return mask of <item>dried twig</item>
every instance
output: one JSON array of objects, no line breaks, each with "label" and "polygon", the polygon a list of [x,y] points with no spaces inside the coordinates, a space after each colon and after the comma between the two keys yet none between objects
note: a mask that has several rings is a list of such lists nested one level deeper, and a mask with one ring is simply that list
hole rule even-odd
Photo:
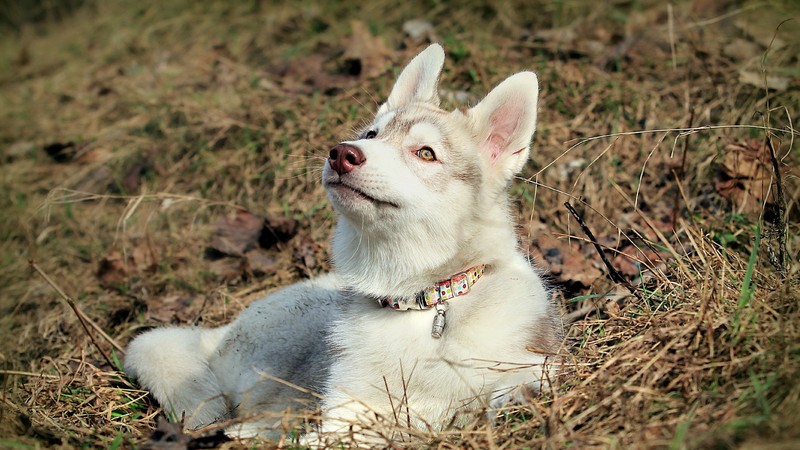
[{"label": "dried twig", "polygon": [[[680,184],[685,171],[686,160],[691,134],[687,134],[684,139],[681,164],[679,171],[677,173],[673,168],[672,171],[673,175],[678,188],[675,193],[675,195],[672,213],[672,219],[671,223],[674,231],[680,206],[681,189]],[[690,112],[688,128],[692,128],[694,119],[694,108]]]},{"label": "dried twig", "polygon": [[576,220],[595,248],[602,261],[608,270],[609,276],[612,280],[622,285],[630,292],[640,300],[642,299],[639,294],[633,286],[616,270],[608,259],[600,245],[582,218],[569,202],[565,202],[564,205]]},{"label": "dried twig", "polygon": [[98,333],[121,353],[124,354],[122,347],[112,338],[105,333],[95,322],[88,318],[69,296],[38,266],[35,261],[30,260],[29,264],[59,295],[70,307],[79,319],[79,321],[95,347],[100,353],[111,368],[115,367],[112,361],[95,339],[94,334],[90,331],[90,327],[97,331]]},{"label": "dried twig", "polygon": [[591,313],[595,311],[599,312],[605,309],[605,304],[595,302],[591,302],[570,313],[565,315],[563,318],[564,323],[569,324],[582,319]]},{"label": "dried twig", "polygon": [[781,275],[781,277],[785,279],[787,275],[786,265],[787,259],[785,214],[786,208],[785,197],[779,163],[776,157],[773,145],[769,136],[767,136],[766,143],[771,161],[776,184],[775,201],[775,208],[774,215],[770,217],[769,224],[773,229],[771,234],[776,237],[778,244],[778,253],[777,258],[770,258],[771,261]]},{"label": "dried twig", "polygon": [[53,375],[41,373],[36,373],[23,371],[9,370],[0,370],[0,375],[12,375],[21,376],[36,377],[50,379],[60,379],[60,377]]}]

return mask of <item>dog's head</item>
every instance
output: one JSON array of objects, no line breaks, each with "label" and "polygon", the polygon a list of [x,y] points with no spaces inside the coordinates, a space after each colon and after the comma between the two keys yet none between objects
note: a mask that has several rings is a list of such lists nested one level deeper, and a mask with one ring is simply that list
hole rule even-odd
[{"label": "dog's head", "polygon": [[[444,50],[434,43],[414,58],[401,73],[386,102],[379,109],[373,121],[352,140],[342,142],[331,149],[323,171],[323,181],[333,206],[342,215],[334,241],[334,262],[337,268],[361,288],[366,286],[354,279],[359,273],[371,273],[371,269],[399,271],[399,278],[424,272],[431,273],[453,259],[461,264],[459,253],[471,252],[469,243],[476,233],[486,233],[486,223],[508,223],[505,188],[527,161],[537,115],[538,82],[534,73],[522,72],[509,77],[488,94],[478,105],[466,111],[447,112],[440,109],[437,85],[444,60]],[[385,286],[365,291],[382,296]],[[386,274],[371,274],[378,278]]]}]

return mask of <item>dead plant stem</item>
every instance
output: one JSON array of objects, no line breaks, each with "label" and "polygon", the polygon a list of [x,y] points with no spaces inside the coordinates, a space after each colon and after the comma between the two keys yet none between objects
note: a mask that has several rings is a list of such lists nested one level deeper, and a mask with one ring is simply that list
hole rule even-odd
[{"label": "dead plant stem", "polygon": [[[684,141],[682,159],[679,171],[672,170],[675,181],[678,188],[675,194],[672,215],[672,219],[671,223],[673,227],[673,231],[675,231],[675,226],[680,206],[680,198],[682,193],[681,182],[684,175],[688,149],[689,147],[690,134],[686,134]],[[694,120],[694,109],[691,109],[689,119],[688,128],[692,128]]]},{"label": "dead plant stem", "polygon": [[786,229],[785,217],[786,207],[785,197],[780,168],[771,139],[767,135],[766,142],[771,162],[776,185],[775,199],[776,209],[774,216],[769,221],[770,225],[773,229],[771,234],[777,237],[778,245],[778,255],[777,260],[772,262],[784,280],[787,275],[786,262],[787,264]]},{"label": "dead plant stem", "polygon": [[76,315],[85,331],[90,338],[93,344],[109,365],[111,368],[115,367],[108,355],[103,350],[92,333],[89,328],[93,328],[99,334],[117,350],[124,355],[124,349],[112,338],[103,331],[96,323],[86,316],[73,300],[41,269],[35,261],[30,260],[29,264],[59,295],[70,307]]},{"label": "dead plant stem", "polygon": [[639,294],[633,286],[616,270],[608,259],[597,240],[582,218],[569,202],[565,202],[564,205],[577,221],[579,225],[590,240],[608,271],[610,279],[622,285],[638,299],[642,300]]}]

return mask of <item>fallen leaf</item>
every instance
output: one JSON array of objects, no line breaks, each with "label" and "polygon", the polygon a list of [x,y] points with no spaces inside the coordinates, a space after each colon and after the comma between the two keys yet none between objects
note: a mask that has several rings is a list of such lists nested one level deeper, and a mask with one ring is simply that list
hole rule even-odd
[{"label": "fallen leaf", "polygon": [[372,78],[383,74],[388,63],[391,54],[380,37],[376,37],[371,34],[364,23],[358,20],[353,20],[351,23],[351,35],[348,41],[343,57],[346,66],[349,67],[348,73],[359,76],[361,78]]},{"label": "fallen leaf", "polygon": [[259,240],[259,245],[263,248],[270,248],[281,242],[286,242],[296,235],[298,230],[298,222],[291,218],[280,216],[281,217],[269,218],[265,221]]},{"label": "fallen leaf", "polygon": [[571,244],[565,239],[558,239],[547,231],[540,230],[532,241],[530,249],[535,262],[545,269],[560,282],[578,284],[584,287],[589,287],[602,274],[582,252],[578,244]]},{"label": "fallen leaf", "polygon": [[259,248],[248,251],[244,256],[246,265],[245,266],[245,271],[256,274],[272,274],[277,268],[277,260],[262,249]]},{"label": "fallen leaf", "polygon": [[152,251],[145,242],[140,242],[128,250],[125,257],[121,252],[114,250],[110,251],[108,255],[100,261],[96,274],[100,281],[100,284],[105,287],[117,287],[122,284],[126,283],[129,277],[134,274],[139,274],[151,271],[156,267],[156,258]]},{"label": "fallen leaf", "polygon": [[789,86],[789,78],[775,75],[768,75],[764,76],[763,74],[743,69],[739,70],[739,80],[741,83],[748,84],[761,88],[765,86],[769,89],[781,92],[787,90]]},{"label": "fallen leaf", "polygon": [[147,308],[147,319],[151,320],[164,324],[182,324],[191,323],[199,316],[202,306],[202,302],[199,302],[197,297],[190,295],[176,295],[163,298],[153,298],[151,297],[146,300]]},{"label": "fallen leaf", "polygon": [[237,256],[241,256],[249,250],[258,247],[259,241],[264,223],[264,219],[258,217],[247,211],[236,209],[232,215],[228,215],[217,219],[214,225],[214,230],[209,244],[211,248],[223,254]]},{"label": "fallen leaf", "polygon": [[611,264],[620,274],[624,275],[631,280],[637,279],[646,271],[650,270],[652,266],[658,269],[661,263],[670,257],[667,253],[659,253],[646,248],[643,252],[632,246],[626,246],[612,259]]},{"label": "fallen leaf", "polygon": [[355,77],[333,73],[326,68],[332,57],[320,54],[313,54],[305,57],[294,58],[284,65],[267,69],[272,73],[279,77],[282,90],[294,93],[309,94],[317,90],[330,95],[341,89],[354,85],[357,80]]},{"label": "fallen leaf", "polygon": [[113,251],[108,254],[109,255],[101,260],[95,275],[99,278],[101,285],[107,287],[117,286],[123,283],[127,280],[129,273],[128,267],[125,263],[121,254],[117,251]]},{"label": "fallen leaf", "polygon": [[621,316],[620,315],[621,309],[618,302],[616,301],[607,301],[607,303],[605,303],[605,309],[609,316],[614,317],[616,318]]},{"label": "fallen leaf", "polygon": [[[760,213],[764,201],[773,202],[770,187],[772,180],[772,171],[768,149],[763,141],[752,139],[744,143],[730,144],[724,147],[725,153],[722,158],[720,169],[714,179],[714,186],[719,194],[731,201],[737,211],[755,214]],[[768,194],[771,198],[766,198]]]},{"label": "fallen leaf", "polygon": [[744,62],[751,60],[760,56],[763,54],[763,50],[761,46],[751,41],[739,38],[737,38],[725,45],[722,50],[723,54],[737,61]]},{"label": "fallen leaf", "polygon": [[[264,249],[273,247],[279,243],[288,241],[296,235],[298,228],[297,220],[280,216],[268,219],[264,219],[244,210],[236,210],[233,214],[217,219],[209,244],[209,249],[213,251],[207,254],[211,259],[215,259],[209,266],[210,271],[226,281],[236,280],[246,273],[257,274],[265,274],[274,273],[277,267],[277,263],[273,256],[269,255]],[[223,255],[230,257],[219,257]]]},{"label": "fallen leaf", "polygon": [[148,172],[152,170],[152,164],[148,157],[146,156],[140,159],[128,169],[122,179],[122,185],[127,193],[134,193],[138,192],[141,185],[142,177]]},{"label": "fallen leaf", "polygon": [[786,47],[786,43],[782,38],[777,36],[775,26],[783,20],[783,17],[776,16],[777,11],[770,8],[759,8],[758,10],[754,10],[749,14],[738,17],[733,23],[737,28],[757,42],[765,48],[769,48],[773,51]]},{"label": "fallen leaf", "polygon": [[244,273],[243,261],[239,258],[226,257],[211,262],[208,268],[210,272],[214,274],[224,282],[228,282],[236,280]]}]

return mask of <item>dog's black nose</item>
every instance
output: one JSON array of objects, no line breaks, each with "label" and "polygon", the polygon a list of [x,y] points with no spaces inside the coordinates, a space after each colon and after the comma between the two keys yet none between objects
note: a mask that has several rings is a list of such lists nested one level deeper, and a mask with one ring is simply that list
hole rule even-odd
[{"label": "dog's black nose", "polygon": [[365,163],[366,159],[363,153],[358,147],[347,144],[338,144],[330,150],[329,159],[330,167],[340,175],[340,176],[350,172],[355,168]]}]

